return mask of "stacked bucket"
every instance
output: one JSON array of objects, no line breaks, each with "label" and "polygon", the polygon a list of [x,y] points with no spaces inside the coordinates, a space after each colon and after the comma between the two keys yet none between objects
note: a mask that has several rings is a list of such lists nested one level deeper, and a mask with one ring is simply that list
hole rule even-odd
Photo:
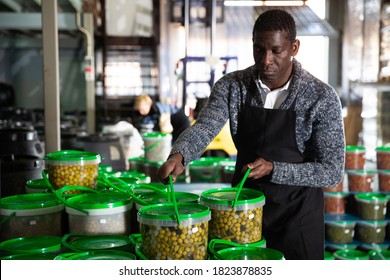
[{"label": "stacked bucket", "polygon": [[366,151],[365,147],[359,146],[347,146],[346,151],[345,174],[344,178],[339,185],[333,188],[325,188],[325,210],[326,250],[331,253],[334,259],[389,259],[390,235],[389,228],[390,226],[388,209],[390,189],[390,148],[382,146],[376,148],[376,165],[366,161]]}]

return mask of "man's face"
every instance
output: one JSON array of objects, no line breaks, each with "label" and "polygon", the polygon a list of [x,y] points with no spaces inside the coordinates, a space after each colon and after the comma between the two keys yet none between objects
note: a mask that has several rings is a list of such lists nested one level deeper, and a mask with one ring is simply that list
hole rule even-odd
[{"label": "man's face", "polygon": [[138,108],[140,114],[144,116],[149,114],[151,107],[149,103],[145,101],[143,101],[139,103]]},{"label": "man's face", "polygon": [[260,75],[261,81],[271,89],[279,88],[287,82],[291,74],[292,68],[292,57],[298,53],[299,45],[299,41],[295,40],[293,43],[288,39],[285,31],[268,31],[264,32],[255,32],[253,39],[253,54],[255,63]]}]

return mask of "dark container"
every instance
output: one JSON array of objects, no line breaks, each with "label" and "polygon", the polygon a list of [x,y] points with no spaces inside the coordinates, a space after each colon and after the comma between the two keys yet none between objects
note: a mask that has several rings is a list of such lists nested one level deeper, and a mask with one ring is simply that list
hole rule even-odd
[{"label": "dark container", "polygon": [[20,194],[26,194],[25,187],[27,180],[42,178],[42,172],[44,163],[42,159],[38,157],[29,155],[8,155],[0,157],[0,161],[1,178],[0,183],[0,197],[3,197]]}]

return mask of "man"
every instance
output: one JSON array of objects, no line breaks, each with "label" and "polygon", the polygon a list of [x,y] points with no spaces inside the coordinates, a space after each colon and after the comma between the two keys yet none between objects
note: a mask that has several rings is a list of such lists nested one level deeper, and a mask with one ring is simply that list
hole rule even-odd
[{"label": "man", "polygon": [[134,106],[135,110],[139,112],[142,117],[141,124],[153,124],[153,131],[158,131],[164,133],[172,133],[172,142],[174,143],[178,137],[184,130],[190,126],[189,118],[185,114],[183,110],[177,107],[170,104],[159,102],[153,101],[151,97],[147,95],[141,95],[136,98]]},{"label": "man", "polygon": [[294,58],[298,52],[301,43],[296,38],[296,25],[290,14],[281,10],[270,10],[261,14],[256,21],[253,30],[253,53],[255,65],[226,75],[214,85],[208,103],[201,112],[195,124],[181,135],[174,146],[168,159],[158,170],[158,177],[165,183],[169,174],[174,178],[182,172],[184,166],[199,156],[229,118],[232,137],[237,149],[236,172],[232,183],[234,187],[241,179],[245,170],[252,168],[244,187],[262,190],[266,199],[263,216],[263,234],[269,248],[273,248],[282,252],[286,259],[324,259],[324,222],[323,187],[336,186],[343,176],[344,168],[345,144],[341,105],[338,95],[333,88],[313,76],[302,68],[300,63]]}]

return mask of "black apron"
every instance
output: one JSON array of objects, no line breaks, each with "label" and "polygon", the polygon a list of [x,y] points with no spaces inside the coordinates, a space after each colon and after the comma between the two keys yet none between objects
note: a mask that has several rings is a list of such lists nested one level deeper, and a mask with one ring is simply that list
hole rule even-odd
[{"label": "black apron", "polygon": [[[271,174],[258,180],[246,180],[245,187],[258,189],[265,194],[265,204],[263,210],[263,235],[266,241],[267,247],[278,250],[283,253],[286,259],[298,259],[324,260],[324,207],[323,190],[319,187],[307,187],[275,184],[270,182]],[[268,109],[250,106],[250,95],[256,93],[253,82],[251,90],[248,92],[246,101],[241,110],[238,121],[237,142],[237,156],[236,171],[232,182],[234,186],[243,178],[242,167],[260,157],[267,160],[291,163],[300,163],[306,160],[297,147],[295,128],[296,121],[295,106],[295,100],[288,110]]]}]

